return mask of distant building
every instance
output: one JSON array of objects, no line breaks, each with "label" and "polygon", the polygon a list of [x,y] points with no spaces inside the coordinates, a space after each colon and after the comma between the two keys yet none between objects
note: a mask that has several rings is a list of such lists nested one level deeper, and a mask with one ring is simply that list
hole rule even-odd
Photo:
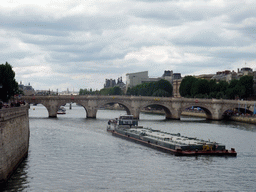
[{"label": "distant building", "polygon": [[229,83],[233,80],[236,79],[238,80],[239,79],[243,76],[253,76],[254,83],[253,87],[254,93],[255,96],[256,94],[256,71],[253,71],[253,69],[246,67],[239,69],[238,67],[237,72],[228,70],[223,71],[219,71],[210,79],[214,79],[218,82],[221,81],[225,81]]},{"label": "distant building", "polygon": [[104,89],[105,88],[111,88],[116,86],[121,87],[123,87],[125,85],[122,81],[122,77],[119,77],[117,80],[117,81],[114,79],[105,79]]},{"label": "distant building", "polygon": [[116,84],[116,80],[114,79],[105,79],[104,89],[105,88],[110,88],[115,86]]},{"label": "distant building", "polygon": [[166,70],[165,72],[164,70],[164,74],[163,74],[161,79],[164,79],[168,81],[172,84],[173,88],[173,97],[181,97],[179,92],[179,88],[182,80],[181,73],[173,73],[173,71]]},{"label": "distant building", "polygon": [[160,79],[164,79],[168,81],[169,81],[172,85],[174,80],[182,79],[181,74],[182,73],[173,73],[173,71],[165,70],[163,76],[162,74],[162,78]]},{"label": "distant building", "polygon": [[124,92],[126,88],[126,86],[124,82],[123,84],[122,77],[119,77],[117,81],[117,82],[116,86],[120,87]]},{"label": "distant building", "polygon": [[227,70],[223,71],[220,71],[216,72],[216,74],[212,76],[211,80],[212,79],[217,81],[217,82],[221,81],[225,81],[230,83],[231,80],[236,79],[237,79],[237,73],[233,71]]},{"label": "distant building", "polygon": [[145,82],[149,82],[150,81],[148,75],[148,71],[144,71],[144,72],[131,73],[127,73],[126,76],[126,89],[127,91],[128,87],[133,87],[140,84]]},{"label": "distant building", "polygon": [[197,78],[202,79],[211,80],[214,75],[215,74],[201,74],[203,75],[194,76]]},{"label": "distant building", "polygon": [[241,77],[242,76],[248,75],[249,76],[253,76],[254,75],[253,70],[253,69],[246,67],[242,68],[241,67],[241,71],[238,67],[237,76]]},{"label": "distant building", "polygon": [[[57,95],[79,95],[79,93],[74,91],[74,88],[73,91],[70,91],[68,87],[66,91],[58,92]],[[51,93],[56,94],[54,92]]]},{"label": "distant building", "polygon": [[105,88],[111,88],[116,86],[119,87],[124,91],[125,91],[126,87],[127,86],[123,83],[122,78],[123,77],[119,77],[117,80],[117,81],[114,79],[105,79],[104,89]]},{"label": "distant building", "polygon": [[221,81],[225,81],[230,83],[231,80],[238,79],[243,76],[247,75],[250,76],[254,76],[255,78],[255,73],[251,68],[245,67],[246,68],[237,69],[237,72],[228,70],[222,71],[215,72],[217,73],[210,79],[213,79],[217,81],[217,82]]},{"label": "distant building", "polygon": [[23,91],[23,93],[26,97],[27,96],[35,95],[35,91],[31,85],[30,84],[30,83],[27,85],[26,86],[22,84],[22,82],[20,82],[20,84],[18,86],[19,90]]},{"label": "distant building", "polygon": [[50,95],[50,91],[48,90],[36,90],[36,95],[45,96],[46,95]]},{"label": "distant building", "polygon": [[173,71],[165,70],[163,75],[161,77],[153,78],[149,78],[148,75],[148,71],[134,73],[130,73],[126,74],[126,81],[127,81],[126,85],[126,89],[127,91],[128,87],[133,87],[139,84],[150,82],[156,82],[162,79],[169,81],[173,86],[173,96],[178,97],[180,97],[179,90],[179,86],[181,82],[182,78],[180,73],[173,73]]}]

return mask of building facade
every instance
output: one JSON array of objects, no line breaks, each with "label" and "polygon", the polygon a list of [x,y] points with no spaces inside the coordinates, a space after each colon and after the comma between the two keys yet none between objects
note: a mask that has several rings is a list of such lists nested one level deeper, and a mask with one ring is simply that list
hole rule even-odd
[{"label": "building facade", "polygon": [[18,84],[19,90],[23,91],[23,93],[26,97],[27,96],[35,95],[35,91],[31,85],[30,86],[30,82],[28,85],[23,85],[21,81],[19,85]]},{"label": "building facade", "polygon": [[142,71],[144,72],[131,73],[127,73],[126,76],[126,91],[129,87],[133,87],[140,84],[145,82],[149,82],[150,80],[148,76],[148,71]]},{"label": "building facade", "polygon": [[125,90],[126,86],[123,82],[122,79],[122,77],[119,77],[117,80],[117,81],[114,79],[105,79],[104,89],[105,88],[111,88],[116,86],[122,88],[120,89]]},{"label": "building facade", "polygon": [[173,96],[176,97],[180,97],[179,90],[179,88],[182,78],[180,73],[173,73],[173,71],[167,70],[165,70],[163,75],[161,77],[153,78],[149,78],[148,75],[148,71],[134,73],[130,73],[126,74],[126,81],[127,81],[126,85],[126,89],[127,91],[128,87],[133,87],[139,84],[145,83],[148,82],[156,82],[162,79],[169,81],[172,84],[173,88]]}]

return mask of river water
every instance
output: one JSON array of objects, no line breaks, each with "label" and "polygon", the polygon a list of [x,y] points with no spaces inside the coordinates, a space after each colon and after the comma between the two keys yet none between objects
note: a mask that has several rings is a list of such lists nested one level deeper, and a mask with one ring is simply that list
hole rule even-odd
[{"label": "river water", "polygon": [[3,191],[127,191],[256,191],[256,130],[255,125],[233,122],[218,122],[197,118],[183,118],[179,121],[166,121],[163,115],[140,114],[140,125],[174,133],[180,133],[187,136],[193,136],[202,139],[208,139],[225,144],[228,149],[234,147],[238,153],[237,157],[213,157],[209,156],[189,157],[178,157],[149,148],[145,146],[115,137],[106,131],[107,121],[127,112],[119,111],[102,110],[98,111],[96,119],[85,119],[86,113],[84,108],[74,105],[71,110],[67,107],[67,115],[58,115],[57,119],[48,118],[48,113],[45,107],[39,105],[30,107],[30,143],[28,156],[9,181]]}]

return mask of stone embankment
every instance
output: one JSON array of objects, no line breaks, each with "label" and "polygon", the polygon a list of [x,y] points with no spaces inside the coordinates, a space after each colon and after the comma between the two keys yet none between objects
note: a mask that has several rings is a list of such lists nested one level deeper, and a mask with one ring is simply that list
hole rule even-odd
[{"label": "stone embankment", "polygon": [[18,166],[28,154],[29,140],[30,133],[29,128],[29,118],[28,114],[29,104],[18,107],[6,108],[0,109],[0,185],[4,184],[10,177],[13,172],[15,171]]},{"label": "stone embankment", "polygon": [[199,117],[206,118],[206,114],[203,112],[196,112],[184,111],[181,113],[183,116],[186,116]]},{"label": "stone embankment", "polygon": [[230,119],[234,121],[236,121],[248,123],[256,124],[256,117],[248,116],[231,116]]},{"label": "stone embankment", "polygon": [[[233,116],[229,117],[229,120],[234,121],[249,123],[256,124],[256,116],[245,116],[239,115],[241,116]],[[187,116],[200,117],[204,118],[206,117],[205,113],[199,112],[193,112],[186,111],[182,112],[182,115]]]},{"label": "stone embankment", "polygon": [[[231,116],[229,119],[229,120],[241,122],[256,124],[256,116]],[[184,111],[180,114],[183,116],[188,116],[195,117],[206,118],[206,114],[204,112],[190,111]],[[143,110],[142,112],[146,113],[159,114],[164,114],[166,113],[162,110]]]}]

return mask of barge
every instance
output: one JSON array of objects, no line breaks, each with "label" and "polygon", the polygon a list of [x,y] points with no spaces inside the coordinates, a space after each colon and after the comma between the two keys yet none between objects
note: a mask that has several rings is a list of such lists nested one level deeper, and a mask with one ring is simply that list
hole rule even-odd
[{"label": "barge", "polygon": [[225,145],[215,142],[198,139],[194,137],[189,137],[180,135],[180,133],[169,133],[154,129],[149,128],[145,128],[141,126],[138,126],[138,120],[134,119],[132,115],[123,115],[118,118],[114,119],[108,121],[107,131],[112,133],[112,135],[119,137],[154,148],[165,152],[173,154],[177,156],[196,156],[201,155],[224,156],[231,156],[236,157],[237,153],[233,147],[230,151],[226,149]]}]

